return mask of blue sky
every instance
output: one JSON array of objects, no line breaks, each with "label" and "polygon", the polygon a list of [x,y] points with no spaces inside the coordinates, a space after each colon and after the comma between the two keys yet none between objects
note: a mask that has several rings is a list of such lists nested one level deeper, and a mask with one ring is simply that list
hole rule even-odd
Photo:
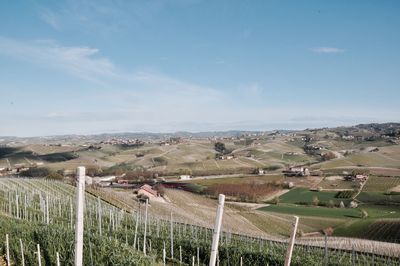
[{"label": "blue sky", "polygon": [[251,1],[153,0],[134,1],[71,0],[49,1],[0,1],[0,111],[2,115],[0,135],[31,136],[65,134],[89,134],[107,132],[159,132],[225,130],[234,129],[254,130],[289,129],[343,125],[371,122],[400,121],[400,1]]}]

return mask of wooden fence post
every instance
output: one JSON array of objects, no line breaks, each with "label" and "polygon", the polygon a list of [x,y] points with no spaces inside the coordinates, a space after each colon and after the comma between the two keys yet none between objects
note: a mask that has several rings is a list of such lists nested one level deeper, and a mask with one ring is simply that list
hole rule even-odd
[{"label": "wooden fence post", "polygon": [[56,252],[56,260],[57,266],[60,266],[60,261],[59,252]]},{"label": "wooden fence post", "polygon": [[174,257],[173,241],[174,230],[173,229],[173,215],[171,211],[170,229],[170,236],[171,240],[170,238],[171,248],[171,259],[175,258]]},{"label": "wooden fence post", "polygon": [[21,260],[22,266],[26,266],[25,265],[24,250],[22,241],[23,240],[19,239],[20,244],[21,256]]},{"label": "wooden fence post", "polygon": [[10,235],[6,234],[6,253],[7,265],[10,266],[11,266],[10,258],[9,245],[9,236]]},{"label": "wooden fence post", "polygon": [[41,245],[37,244],[37,254],[38,262],[38,266],[41,266],[41,257],[40,246]]},{"label": "wooden fence post", "polygon": [[85,167],[77,167],[77,186],[76,209],[76,215],[75,238],[75,266],[83,266],[83,240],[84,224],[83,222],[84,218],[85,186]]},{"label": "wooden fence post", "polygon": [[148,208],[148,199],[146,199],[145,214],[145,219],[144,230],[144,234],[143,251],[144,255],[146,255],[146,240],[147,228],[147,224]]},{"label": "wooden fence post", "polygon": [[297,229],[299,218],[300,217],[294,216],[293,228],[291,234],[287,251],[285,259],[285,263],[284,264],[285,266],[289,266],[291,262],[292,254],[295,240]]},{"label": "wooden fence post", "polygon": [[213,237],[211,251],[209,266],[215,266],[217,257],[219,240],[223,213],[225,197],[225,195],[221,194],[219,194],[219,201],[215,222]]}]

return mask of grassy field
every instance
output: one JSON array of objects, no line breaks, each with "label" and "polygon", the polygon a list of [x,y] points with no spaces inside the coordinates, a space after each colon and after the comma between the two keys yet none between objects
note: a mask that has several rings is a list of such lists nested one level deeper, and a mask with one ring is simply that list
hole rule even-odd
[{"label": "grassy field", "polygon": [[396,218],[400,218],[400,206],[392,205],[363,205],[359,207],[364,210],[368,213],[368,217],[371,218]]},{"label": "grassy field", "polygon": [[385,205],[388,204],[400,204],[400,195],[385,195],[384,192],[362,192],[357,196],[357,200],[358,200],[364,203],[375,204]]},{"label": "grassy field", "polygon": [[284,180],[282,175],[255,175],[253,176],[243,176],[235,177],[217,178],[203,179],[199,179],[186,181],[184,182],[195,183],[204,186],[208,186],[218,184],[240,184],[244,183],[251,184],[251,183],[262,184],[277,182]]},{"label": "grassy field", "polygon": [[342,236],[360,238],[399,243],[400,243],[400,220],[381,220],[365,219],[363,220],[355,220],[337,227],[335,230],[335,235]]},{"label": "grassy field", "polygon": [[338,208],[314,207],[304,206],[300,206],[289,204],[279,204],[277,205],[272,205],[265,207],[260,208],[259,210],[271,212],[275,212],[303,216],[327,217],[332,218],[360,218],[361,214],[358,209]]},{"label": "grassy field", "polygon": [[341,202],[342,200],[345,204],[350,200],[334,198],[338,191],[332,192],[334,191],[319,191],[321,192],[313,191],[308,190],[310,189],[300,188],[295,188],[281,196],[280,198],[280,202],[285,203],[297,204],[300,202],[309,203],[310,205],[313,201],[314,197],[317,197],[320,202],[327,202],[331,200],[337,204]]}]

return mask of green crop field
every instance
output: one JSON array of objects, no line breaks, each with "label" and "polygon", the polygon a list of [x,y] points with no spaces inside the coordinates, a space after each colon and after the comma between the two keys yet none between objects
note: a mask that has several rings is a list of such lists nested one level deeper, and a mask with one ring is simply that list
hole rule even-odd
[{"label": "green crop field", "polygon": [[400,205],[371,205],[365,204],[367,205],[361,205],[360,207],[368,213],[368,217],[371,218],[400,218]]},{"label": "green crop field", "polygon": [[280,197],[280,201],[284,203],[289,203],[296,204],[302,202],[311,204],[313,201],[314,197],[317,197],[320,202],[327,202],[331,200],[336,203],[340,203],[342,201],[347,204],[348,200],[344,199],[339,199],[335,197],[337,193],[337,191],[319,191],[321,192],[313,191],[308,190],[310,189],[302,188],[296,188],[294,189],[293,189],[287,193]]}]

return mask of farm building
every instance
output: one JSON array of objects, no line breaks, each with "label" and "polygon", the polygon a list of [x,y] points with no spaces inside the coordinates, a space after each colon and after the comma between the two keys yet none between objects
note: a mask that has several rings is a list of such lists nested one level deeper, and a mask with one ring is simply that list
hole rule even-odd
[{"label": "farm building", "polygon": [[310,172],[308,168],[300,167],[291,167],[288,169],[283,171],[284,175],[287,176],[309,176],[310,174]]},{"label": "farm building", "polygon": [[227,155],[220,155],[219,158],[221,160],[230,160],[235,158],[233,154],[229,154]]},{"label": "farm building", "polygon": [[349,181],[358,181],[363,182],[367,180],[368,178],[368,176],[367,175],[359,174],[353,175],[355,174],[348,174],[344,176],[344,180]]},{"label": "farm building", "polygon": [[181,180],[190,180],[191,178],[191,176],[189,175],[180,175],[179,178]]},{"label": "farm building", "polygon": [[158,197],[158,192],[155,190],[149,185],[145,184],[139,188],[137,192],[138,196],[147,196],[149,198]]}]

